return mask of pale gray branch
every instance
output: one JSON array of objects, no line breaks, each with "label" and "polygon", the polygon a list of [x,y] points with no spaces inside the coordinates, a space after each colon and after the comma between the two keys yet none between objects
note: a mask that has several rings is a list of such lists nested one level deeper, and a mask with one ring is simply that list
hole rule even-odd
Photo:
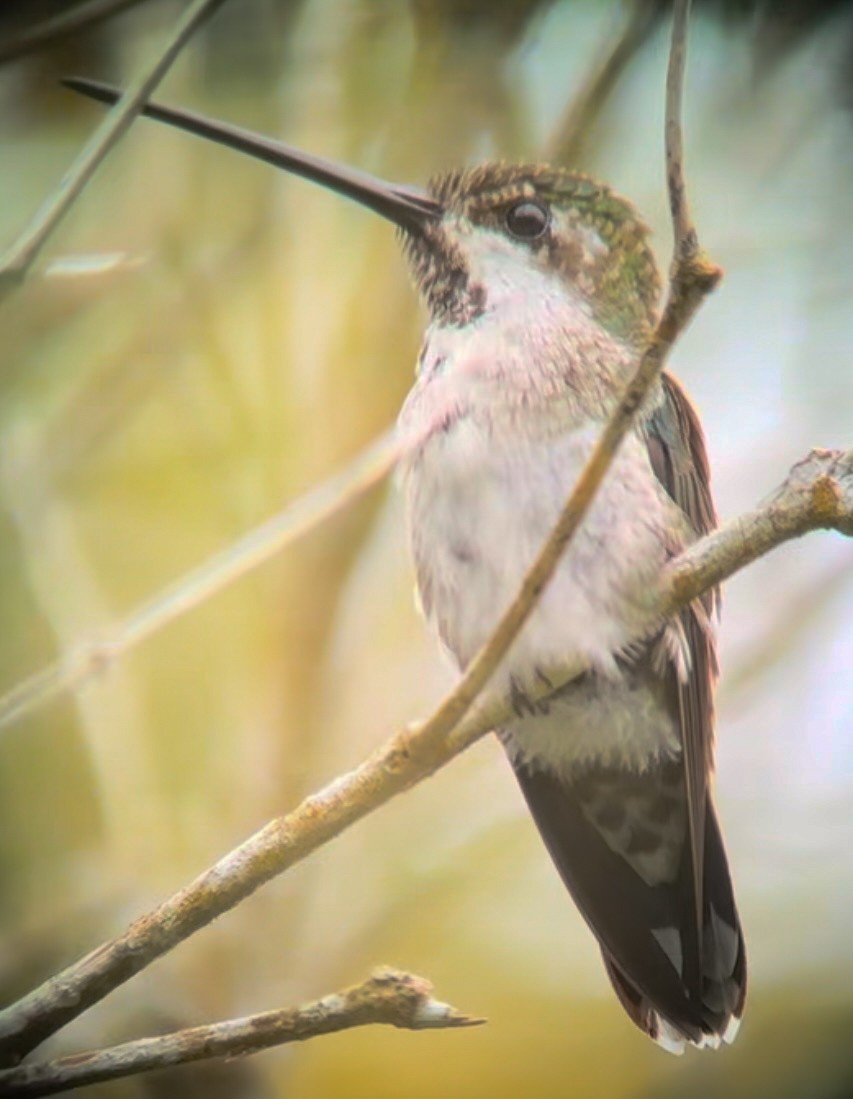
[{"label": "pale gray branch", "polygon": [[621,14],[620,25],[608,33],[601,53],[595,60],[576,94],[571,100],[545,145],[544,158],[550,162],[576,167],[582,163],[590,134],[610,96],[625,71],[657,26],[663,13],[663,9],[644,0],[633,0]]},{"label": "pale gray branch", "polygon": [[483,1024],[486,1020],[464,1014],[450,1005],[432,998],[432,985],[422,977],[388,968],[379,968],[362,983],[296,1008],[276,1010],[128,1042],[101,1050],[86,1052],[0,1071],[0,1093],[8,1099],[47,1095],[140,1073],[218,1057],[246,1056],[272,1047],[366,1025],[384,1024],[411,1030],[466,1027]]},{"label": "pale gray branch", "polygon": [[662,612],[668,614],[690,602],[785,541],[818,529],[835,530],[849,537],[853,536],[853,451],[813,449],[808,456],[794,466],[783,484],[757,508],[733,520],[696,543],[672,562],[666,571],[661,594]]}]

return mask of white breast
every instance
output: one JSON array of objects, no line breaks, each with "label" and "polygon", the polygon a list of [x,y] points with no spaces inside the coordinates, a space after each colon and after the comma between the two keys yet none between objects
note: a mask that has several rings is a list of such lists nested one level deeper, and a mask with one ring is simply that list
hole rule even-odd
[{"label": "white breast", "polygon": [[[596,425],[570,431],[556,438],[535,441],[521,433],[505,436],[483,425],[482,418],[471,412],[431,435],[409,463],[405,474],[411,538],[423,608],[445,644],[464,666],[488,636],[517,591],[522,578],[557,519],[560,510],[601,429]],[[623,447],[591,509],[533,615],[505,661],[504,674],[529,683],[539,669],[567,666],[615,673],[614,657],[647,625],[644,597],[665,556],[663,534],[664,504],[641,441],[632,437]]]},{"label": "white breast", "polygon": [[[522,294],[506,294],[499,312],[489,312],[465,328],[430,328],[419,378],[401,413],[400,428],[407,454],[403,464],[410,538],[422,607],[447,649],[463,667],[487,640],[552,528],[602,429],[591,413],[631,367],[631,353],[592,321],[587,308],[546,276],[529,274],[540,281]],[[592,669],[618,681],[617,654],[647,635],[652,624],[649,607],[653,585],[673,540],[677,511],[653,474],[644,442],[632,432],[623,444],[591,508],[531,616],[489,686],[490,691],[524,690],[544,675],[564,680]],[[586,741],[620,755],[631,721],[615,722],[611,713],[590,724]],[[533,718],[538,731],[526,738],[531,750],[538,739],[548,755],[555,736],[550,723]],[[648,735],[668,750],[671,731],[651,720]]]}]

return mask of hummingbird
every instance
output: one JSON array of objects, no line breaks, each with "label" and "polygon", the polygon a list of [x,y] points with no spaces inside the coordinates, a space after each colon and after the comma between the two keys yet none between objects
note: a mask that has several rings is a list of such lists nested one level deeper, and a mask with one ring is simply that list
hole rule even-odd
[{"label": "hummingbird", "polygon": [[[662,567],[716,524],[703,431],[697,413],[674,376],[662,373],[542,597],[493,677],[489,690],[503,692],[513,716],[496,732],[556,870],[598,943],[607,975],[623,1008],[639,1028],[671,1053],[733,1041],[740,1023],[747,985],[744,941],[712,790],[718,591],[711,591],[675,616],[650,626],[649,600]],[[492,162],[439,173],[423,188],[393,184],[229,125],[150,103],[144,113],[272,163],[356,201],[396,226],[411,273],[429,314],[415,381],[399,416],[408,531],[422,612],[461,670],[489,637],[555,522],[569,493],[646,346],[658,316],[661,281],[646,227],[629,202],[585,175],[552,165]],[[117,99],[116,88],[76,78],[68,86],[104,101]]]}]

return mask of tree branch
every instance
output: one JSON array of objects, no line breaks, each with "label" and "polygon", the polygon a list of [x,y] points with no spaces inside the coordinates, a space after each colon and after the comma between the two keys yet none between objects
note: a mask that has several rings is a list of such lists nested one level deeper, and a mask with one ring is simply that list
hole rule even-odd
[{"label": "tree branch", "polygon": [[61,12],[43,20],[7,38],[0,46],[0,65],[45,48],[62,39],[105,20],[137,4],[141,0],[84,0],[69,11]]},{"label": "tree branch", "polygon": [[422,977],[388,968],[380,968],[362,983],[297,1008],[276,1010],[183,1030],[156,1037],[131,1041],[101,1050],[81,1053],[0,1071],[0,1093],[8,1099],[46,1095],[149,1071],[225,1056],[245,1056],[276,1046],[365,1025],[383,1024],[411,1030],[468,1027],[482,1024],[486,1020],[461,1013],[457,1009],[432,997],[432,985]]},{"label": "tree branch", "polygon": [[152,67],[131,83],[119,101],[107,115],[80,151],[71,167],[61,180],[54,192],[37,211],[30,223],[0,259],[0,305],[5,295],[23,281],[42,248],[85,187],[100,164],[130,126],[142,106],[168,71],[181,50],[196,29],[223,0],[194,0],[178,21]]},{"label": "tree branch", "polygon": [[661,588],[661,612],[669,615],[786,541],[818,529],[833,530],[853,538],[853,451],[815,449],[793,467],[785,481],[757,508],[733,520],[693,545],[671,562],[665,571]]}]

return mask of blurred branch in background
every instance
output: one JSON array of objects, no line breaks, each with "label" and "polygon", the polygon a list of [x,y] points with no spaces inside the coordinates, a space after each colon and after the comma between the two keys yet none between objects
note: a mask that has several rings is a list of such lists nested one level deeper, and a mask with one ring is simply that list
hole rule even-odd
[{"label": "blurred branch in background", "polygon": [[270,1048],[360,1026],[387,1025],[410,1030],[463,1028],[480,1025],[486,1020],[461,1013],[454,1006],[433,999],[431,983],[416,975],[382,967],[359,984],[297,1008],[276,1010],[183,1030],[153,1038],[141,1039],[104,1049],[0,1071],[0,1091],[7,1098],[56,1094],[70,1089],[200,1060],[249,1055]]},{"label": "blurred branch in background", "polygon": [[641,0],[622,6],[619,12],[620,25],[602,41],[599,55],[594,61],[579,89],[567,105],[543,151],[543,160],[575,167],[584,163],[587,143],[603,109],[610,100],[618,82],[631,63],[639,54],[663,18],[664,10],[662,5]]},{"label": "blurred branch in background", "polygon": [[197,27],[206,20],[223,0],[194,0],[186,9],[158,54],[154,65],[131,82],[120,100],[108,114],[82,149],[52,195],[42,204],[27,227],[0,258],[0,306],[7,294],[22,282],[40,252],[102,162],[133,122],[141,107],[157,86]]},{"label": "blurred branch in background", "polygon": [[814,631],[832,608],[841,604],[845,592],[853,581],[853,571],[848,560],[840,560],[809,579],[800,590],[788,592],[785,602],[774,608],[768,608],[768,620],[762,623],[761,633],[731,666],[721,684],[720,696],[727,701],[740,694],[755,689],[773,669],[783,665],[793,654],[804,633]]},{"label": "blurred branch in background", "polygon": [[[19,29],[10,26],[0,46],[0,64],[5,63],[44,49],[66,37],[99,23],[143,1],[141,0],[79,0],[69,8],[27,24]],[[20,19],[21,12],[16,13]]]},{"label": "blurred branch in background", "polygon": [[[276,554],[355,501],[389,474],[399,457],[399,446],[392,431],[381,437],[337,473],[286,507],[279,515],[270,518],[127,615],[121,622],[105,627],[98,636],[75,645],[62,660],[28,678],[0,698],[0,730],[62,694],[79,689],[90,680],[109,671],[116,660],[169,624],[272,558]],[[9,470],[4,478],[14,485],[21,473]]]}]

